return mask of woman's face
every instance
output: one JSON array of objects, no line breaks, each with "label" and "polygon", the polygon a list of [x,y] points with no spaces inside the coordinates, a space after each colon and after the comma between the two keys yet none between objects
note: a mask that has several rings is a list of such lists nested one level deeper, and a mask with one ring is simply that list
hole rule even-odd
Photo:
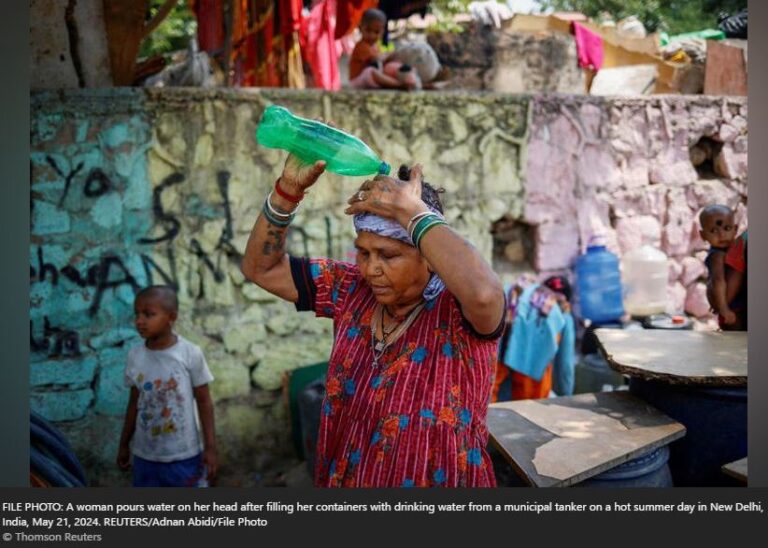
[{"label": "woman's face", "polygon": [[427,262],[416,248],[394,239],[381,236],[368,232],[360,232],[355,241],[357,252],[357,263],[364,278],[371,288],[377,301],[383,304],[396,306],[411,304],[419,301],[430,276]]}]

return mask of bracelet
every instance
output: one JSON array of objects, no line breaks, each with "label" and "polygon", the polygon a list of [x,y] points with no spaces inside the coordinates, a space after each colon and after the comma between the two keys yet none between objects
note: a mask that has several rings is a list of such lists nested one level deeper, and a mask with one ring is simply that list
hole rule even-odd
[{"label": "bracelet", "polygon": [[290,202],[298,205],[304,197],[304,193],[298,196],[291,195],[284,191],[280,186],[280,182],[281,178],[277,178],[275,185],[275,192],[281,197],[286,200]]},{"label": "bracelet", "polygon": [[415,244],[417,248],[421,252],[420,245],[421,241],[428,231],[437,226],[442,225],[448,226],[446,222],[442,220],[435,220],[434,222],[428,225],[421,231]]},{"label": "bracelet", "polygon": [[287,213],[279,212],[272,206],[270,198],[271,198],[274,192],[270,192],[266,199],[266,206],[273,215],[279,218],[287,219],[288,218],[292,218],[295,214],[298,209],[298,207],[291,212]]},{"label": "bracelet", "polygon": [[411,238],[412,242],[416,241],[418,232],[432,220],[439,219],[441,218],[438,215],[432,212],[427,212],[427,215],[422,215],[420,219],[414,223],[408,232]]},{"label": "bracelet", "polygon": [[272,212],[269,203],[269,197],[266,198],[262,209],[262,213],[267,221],[271,224],[278,227],[283,228],[288,227],[294,218],[294,214],[289,214],[287,218],[282,218],[275,217]]},{"label": "bracelet", "polygon": [[424,211],[419,213],[418,213],[411,218],[407,224],[406,229],[406,230],[409,234],[411,233],[412,225],[420,219],[426,216],[434,214],[430,211]]}]

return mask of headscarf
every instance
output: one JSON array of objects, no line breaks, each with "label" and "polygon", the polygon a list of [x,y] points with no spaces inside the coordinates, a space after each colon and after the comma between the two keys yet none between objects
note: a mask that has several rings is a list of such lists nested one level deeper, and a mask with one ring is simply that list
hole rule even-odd
[{"label": "headscarf", "polygon": [[[371,213],[364,212],[354,215],[353,221],[355,229],[358,234],[363,231],[372,233],[381,236],[394,239],[415,247],[407,231],[399,224],[393,220],[387,219]],[[425,301],[429,301],[437,297],[445,288],[444,281],[433,271],[422,295]],[[427,204],[431,211],[443,218],[439,211]]]}]

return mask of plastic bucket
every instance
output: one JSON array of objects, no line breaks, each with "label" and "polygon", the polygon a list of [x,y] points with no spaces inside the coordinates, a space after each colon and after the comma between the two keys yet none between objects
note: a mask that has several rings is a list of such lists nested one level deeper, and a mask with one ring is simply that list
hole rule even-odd
[{"label": "plastic bucket", "polygon": [[669,447],[665,445],[637,457],[575,485],[577,487],[623,488],[628,487],[673,487],[672,475],[668,463],[670,452]]},{"label": "plastic bucket", "polygon": [[629,388],[631,392],[685,426],[687,431],[685,436],[671,443],[669,464],[675,486],[732,486],[736,483],[720,471],[723,465],[747,456],[747,387],[703,387],[684,385],[674,385],[657,381],[651,381],[630,377]]}]

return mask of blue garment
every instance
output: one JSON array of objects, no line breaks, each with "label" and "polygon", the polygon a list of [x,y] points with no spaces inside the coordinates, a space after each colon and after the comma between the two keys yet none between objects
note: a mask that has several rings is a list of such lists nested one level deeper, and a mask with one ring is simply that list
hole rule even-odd
[{"label": "blue garment", "polygon": [[150,461],[134,455],[132,464],[133,472],[133,487],[207,487],[206,470],[202,463],[202,453],[190,458],[171,462],[164,462]]},{"label": "blue garment", "polygon": [[524,288],[517,301],[513,323],[502,361],[508,367],[537,381],[541,380],[548,365],[553,362],[553,389],[559,395],[568,395],[573,394],[575,357],[575,325],[571,313],[563,313],[559,305],[554,304],[545,317],[538,308],[531,305],[531,298],[540,284],[532,284]]}]

